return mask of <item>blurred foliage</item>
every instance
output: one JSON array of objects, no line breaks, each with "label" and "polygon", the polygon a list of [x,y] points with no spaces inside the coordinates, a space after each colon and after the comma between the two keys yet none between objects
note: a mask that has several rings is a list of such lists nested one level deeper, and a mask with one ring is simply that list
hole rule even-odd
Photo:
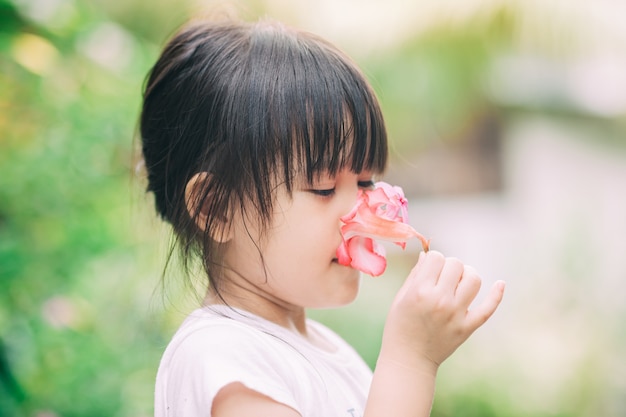
[{"label": "blurred foliage", "polygon": [[[0,0],[0,416],[143,416],[152,415],[152,393],[157,364],[171,333],[183,316],[182,308],[165,309],[153,298],[163,264],[154,261],[155,237],[161,238],[159,222],[149,219],[150,201],[145,202],[134,174],[133,142],[143,80],[165,37],[189,15],[188,3],[165,0],[141,1]],[[391,132],[399,149],[418,149],[435,140],[456,141],[463,139],[463,131],[493,106],[483,89],[483,76],[493,59],[511,40],[516,20],[503,8],[467,27],[442,27],[363,63],[383,103]],[[333,326],[360,350],[370,365],[375,363],[385,308],[373,309],[358,305]],[[478,388],[461,397],[450,398],[433,412],[437,416],[520,416],[524,413],[497,409]],[[249,14],[262,14],[261,2],[249,2]],[[324,311],[316,316],[331,321]]]},{"label": "blurred foliage", "polygon": [[398,151],[415,153],[437,142],[450,143],[462,141],[467,133],[467,129],[476,124],[493,106],[484,89],[484,79],[495,58],[504,51],[510,49],[515,28],[515,21],[512,10],[503,7],[472,21],[469,25],[441,24],[420,36],[412,38],[395,48],[375,55],[367,64],[368,72],[380,96],[390,134]]},{"label": "blurred foliage", "polygon": [[[145,323],[154,319],[149,310],[151,295],[157,279],[139,292],[137,262],[142,251],[136,247],[142,236],[129,204],[132,186],[132,145],[142,82],[156,51],[153,40],[165,36],[147,25],[160,9],[153,2],[140,10],[108,10],[108,2],[34,1],[1,2],[0,11],[0,229],[0,416],[35,415],[46,410],[54,415],[73,416],[150,415],[154,365],[166,340],[157,323]],[[130,30],[116,16],[145,16]],[[129,2],[136,7],[147,3]],[[181,11],[178,24],[186,16]]]}]

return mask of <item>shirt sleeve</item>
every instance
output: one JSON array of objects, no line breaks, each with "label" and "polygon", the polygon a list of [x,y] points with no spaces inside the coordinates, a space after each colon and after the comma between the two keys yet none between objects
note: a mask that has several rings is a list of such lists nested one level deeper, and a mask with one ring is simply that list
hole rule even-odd
[{"label": "shirt sleeve", "polygon": [[162,386],[167,416],[190,417],[210,416],[213,401],[219,390],[231,383],[238,382],[255,391],[267,396],[300,412],[293,394],[289,388],[290,384],[288,368],[271,359],[272,355],[280,359],[280,353],[275,342],[249,330],[230,325],[214,325],[194,330],[181,337],[164,358],[166,363],[162,363]]}]

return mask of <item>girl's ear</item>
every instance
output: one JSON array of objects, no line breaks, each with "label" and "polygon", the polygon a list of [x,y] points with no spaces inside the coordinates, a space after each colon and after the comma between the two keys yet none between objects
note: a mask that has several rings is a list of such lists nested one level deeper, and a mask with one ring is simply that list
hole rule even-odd
[{"label": "girl's ear", "polygon": [[[185,191],[185,201],[187,210],[190,216],[195,222],[197,227],[205,233],[208,222],[210,201],[213,196],[209,193],[206,198],[202,199],[202,194],[206,188],[206,184],[211,180],[211,174],[207,172],[201,172],[195,174],[187,183]],[[227,216],[221,215],[215,219],[216,226],[213,231],[211,237],[215,241],[221,243],[225,243],[232,239],[232,231]]]}]

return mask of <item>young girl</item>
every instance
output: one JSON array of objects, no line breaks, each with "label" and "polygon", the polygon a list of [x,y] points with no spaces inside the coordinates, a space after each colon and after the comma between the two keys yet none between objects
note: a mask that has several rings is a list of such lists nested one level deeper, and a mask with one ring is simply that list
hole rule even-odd
[{"label": "young girl", "polygon": [[429,416],[438,366],[494,313],[503,295],[503,283],[497,282],[482,305],[468,310],[481,285],[478,275],[459,261],[432,251],[422,254],[393,302],[386,322],[380,354],[374,374],[340,336],[306,317],[305,309],[343,306],[356,298],[361,273],[338,262],[337,250],[343,240],[340,219],[355,206],[360,189],[370,189],[385,167],[387,158],[386,130],[378,103],[362,74],[346,56],[319,37],[264,20],[258,23],[197,23],[188,25],[172,38],[148,76],[141,119],[142,150],[157,211],[174,229],[184,260],[199,259],[207,272],[208,290],[204,304],[187,318],[171,341],[162,358],[156,382],[155,416],[393,417]]}]

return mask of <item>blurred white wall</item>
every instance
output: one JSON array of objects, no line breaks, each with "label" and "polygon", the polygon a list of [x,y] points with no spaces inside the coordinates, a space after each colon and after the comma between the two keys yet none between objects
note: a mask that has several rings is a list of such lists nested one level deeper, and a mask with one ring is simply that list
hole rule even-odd
[{"label": "blurred white wall", "polygon": [[[458,257],[478,269],[485,281],[480,299],[497,278],[507,281],[506,295],[502,305],[492,320],[452,357],[445,379],[460,390],[467,389],[466,384],[485,378],[501,392],[507,392],[513,408],[539,412],[557,411],[567,404],[580,416],[617,416],[626,414],[626,343],[624,322],[626,315],[626,149],[611,147],[583,130],[540,118],[521,120],[510,126],[505,136],[505,188],[501,194],[479,195],[410,201],[410,216],[415,226],[432,240],[432,247],[448,255]],[[417,251],[414,243],[408,251]]]}]

